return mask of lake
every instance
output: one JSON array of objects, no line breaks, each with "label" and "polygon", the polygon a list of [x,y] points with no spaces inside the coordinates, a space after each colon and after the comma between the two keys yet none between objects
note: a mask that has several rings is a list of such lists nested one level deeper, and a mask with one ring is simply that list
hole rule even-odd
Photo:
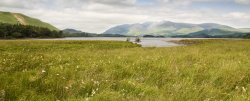
[{"label": "lake", "polygon": [[[141,47],[169,47],[184,46],[183,44],[177,44],[169,41],[177,40],[190,39],[208,39],[206,38],[141,38],[141,42],[137,44],[139,44],[143,46]],[[65,37],[67,38],[51,39],[41,39],[44,40],[101,40],[106,41],[104,40],[109,41],[125,41],[128,39],[125,37]],[[135,41],[135,38],[130,38],[130,41],[133,42]]]}]

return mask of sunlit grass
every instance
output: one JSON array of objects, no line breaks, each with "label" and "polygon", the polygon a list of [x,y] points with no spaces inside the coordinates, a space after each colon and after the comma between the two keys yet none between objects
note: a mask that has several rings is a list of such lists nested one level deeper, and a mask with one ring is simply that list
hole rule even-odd
[{"label": "sunlit grass", "polygon": [[39,100],[43,101],[66,100],[95,100],[108,101],[127,100],[131,101],[152,100],[156,101],[177,100],[175,101],[186,100],[250,100],[250,40],[208,40],[184,41],[188,43],[196,43],[189,46],[166,48],[142,48],[135,44],[124,42],[100,41],[44,41],[21,40],[17,41],[0,41],[0,100]]}]

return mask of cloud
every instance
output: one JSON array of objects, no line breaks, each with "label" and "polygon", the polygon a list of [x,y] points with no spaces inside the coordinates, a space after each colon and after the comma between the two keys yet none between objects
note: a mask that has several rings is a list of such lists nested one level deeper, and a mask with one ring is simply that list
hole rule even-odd
[{"label": "cloud", "polygon": [[136,0],[88,0],[89,2],[98,3],[102,3],[112,5],[134,5],[136,2]]},{"label": "cloud", "polygon": [[182,5],[189,5],[195,2],[216,2],[217,1],[218,2],[222,0],[157,0],[159,3],[168,4]]},{"label": "cloud", "polygon": [[250,0],[235,0],[236,3],[242,4],[246,4],[246,5],[250,4]]},{"label": "cloud", "polygon": [[[157,21],[168,20],[177,22],[196,23],[202,23],[209,22],[226,24],[231,25],[235,27],[250,27],[249,23],[250,23],[249,15],[250,15],[247,11],[225,11],[222,6],[220,9],[216,8],[216,9],[211,6],[207,6],[211,8],[203,9],[194,9],[192,5],[193,3],[197,2],[205,4],[212,3],[220,3],[226,0],[147,0],[147,1],[151,3],[150,5],[141,5],[139,4],[146,0],[23,0],[0,0],[0,10],[16,12],[22,13],[32,17],[38,18],[44,21],[52,24],[61,29],[68,28],[72,28],[79,29],[83,31],[100,33],[113,26],[128,23],[137,23],[149,21]],[[232,4],[233,3],[237,2],[232,0]],[[237,1],[238,4],[240,0]]]}]

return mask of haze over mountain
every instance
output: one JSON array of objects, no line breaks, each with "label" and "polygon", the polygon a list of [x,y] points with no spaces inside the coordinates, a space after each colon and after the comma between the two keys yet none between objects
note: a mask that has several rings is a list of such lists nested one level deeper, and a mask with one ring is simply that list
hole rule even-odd
[{"label": "haze over mountain", "polygon": [[7,12],[0,11],[0,23],[14,24],[29,25],[34,26],[47,28],[51,30],[58,30],[57,28],[50,24],[42,21],[38,19],[34,18],[32,18],[23,14],[19,13]]},{"label": "haze over mountain", "polygon": [[[243,29],[238,29],[225,25],[218,24],[214,23],[193,24],[187,23],[179,23],[168,21],[162,21],[160,22],[150,22],[131,24],[127,24],[116,26],[107,30],[102,34],[113,34],[130,35],[134,36],[147,35],[155,35],[172,36],[185,35],[197,32],[199,32],[207,30],[206,34],[207,33],[213,32],[215,31],[209,31],[213,29],[218,29],[217,31],[221,30],[220,31],[220,34],[227,35],[225,34],[230,34],[232,32],[243,32]],[[244,29],[244,32],[247,32],[247,29]],[[230,33],[226,33],[226,32],[230,32]],[[224,32],[224,33],[221,32],[225,31]]]}]

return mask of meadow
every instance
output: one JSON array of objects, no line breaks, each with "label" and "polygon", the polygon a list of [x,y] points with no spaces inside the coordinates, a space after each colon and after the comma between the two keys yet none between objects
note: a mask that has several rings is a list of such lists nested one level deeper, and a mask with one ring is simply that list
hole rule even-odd
[{"label": "meadow", "polygon": [[85,101],[172,101],[186,101],[190,100],[195,101],[235,100],[240,101],[250,100],[250,40],[200,40],[180,41],[183,43],[188,43],[191,45],[187,46],[164,48],[143,48],[138,45],[129,42],[109,41],[71,41],[17,40],[0,40],[0,101],[13,101],[17,100],[26,101]]}]

